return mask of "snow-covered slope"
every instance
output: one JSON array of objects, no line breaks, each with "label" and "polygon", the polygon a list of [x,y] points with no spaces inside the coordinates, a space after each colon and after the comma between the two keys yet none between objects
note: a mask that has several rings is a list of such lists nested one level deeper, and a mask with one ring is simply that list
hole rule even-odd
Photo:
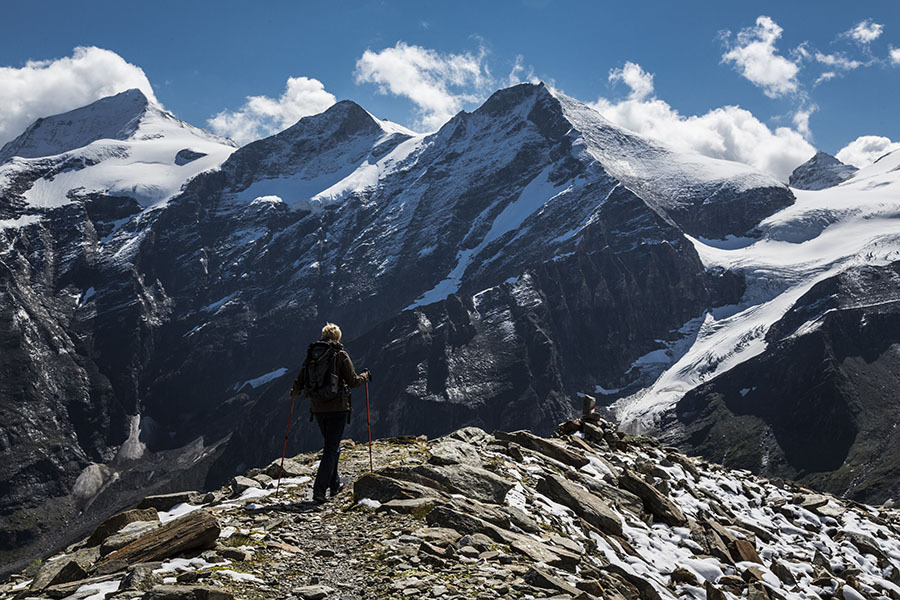
[{"label": "snow-covered slope", "polygon": [[131,198],[144,208],[156,206],[178,193],[186,182],[201,172],[218,167],[236,148],[234,143],[183,122],[150,101],[138,90],[134,89],[95,102],[85,107],[36,121],[22,135],[5,145],[0,152],[0,211],[23,213],[51,209],[93,194]]},{"label": "snow-covered slope", "polygon": [[796,203],[764,220],[759,227],[761,239],[733,239],[727,244],[691,239],[705,266],[743,273],[747,280],[747,290],[739,304],[708,311],[702,318],[687,324],[682,339],[635,363],[633,368],[642,375],[635,380],[640,389],[619,399],[614,406],[619,417],[633,429],[648,429],[690,389],[767,350],[766,333],[796,302],[818,282],[850,268],[862,265],[885,265],[900,259],[900,152],[893,152],[860,172],[844,184],[819,191],[795,190]]}]

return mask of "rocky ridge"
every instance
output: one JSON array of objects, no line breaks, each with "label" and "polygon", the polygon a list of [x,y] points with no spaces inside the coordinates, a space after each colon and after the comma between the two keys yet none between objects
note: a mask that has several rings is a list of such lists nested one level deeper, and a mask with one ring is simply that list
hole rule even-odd
[{"label": "rocky ridge", "polygon": [[279,461],[234,478],[229,486],[206,494],[191,492],[148,497],[137,508],[110,518],[89,537],[0,585],[0,600],[137,598],[166,599],[292,598],[296,599],[411,598],[452,600],[465,598],[652,599],[900,598],[900,514],[896,509],[871,507],[816,493],[788,481],[763,479],[686,456],[652,438],[627,435],[594,414],[562,424],[551,439],[524,431],[487,433],[471,426],[430,442],[424,436],[386,439],[373,443],[376,471],[369,472],[367,446],[343,441],[342,473],[354,482],[321,508],[308,501],[317,456],[301,455],[285,460],[285,475],[276,494]]}]

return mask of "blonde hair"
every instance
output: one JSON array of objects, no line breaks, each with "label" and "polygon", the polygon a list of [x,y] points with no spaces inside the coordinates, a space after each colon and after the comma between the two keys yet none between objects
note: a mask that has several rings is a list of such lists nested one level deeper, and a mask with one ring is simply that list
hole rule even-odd
[{"label": "blonde hair", "polygon": [[341,329],[335,324],[331,323],[327,323],[322,330],[322,341],[328,341],[339,342],[341,338],[342,334]]}]

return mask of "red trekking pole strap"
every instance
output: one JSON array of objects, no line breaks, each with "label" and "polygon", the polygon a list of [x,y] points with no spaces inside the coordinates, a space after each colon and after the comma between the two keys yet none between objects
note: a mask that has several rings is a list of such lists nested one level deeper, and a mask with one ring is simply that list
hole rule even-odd
[{"label": "red trekking pole strap", "polygon": [[283,474],[283,466],[285,458],[286,449],[292,417],[292,414],[294,402],[294,394],[291,392],[291,401],[289,415],[283,447],[283,451],[280,468],[276,489],[275,497],[278,498],[280,486],[280,480]]},{"label": "red trekking pole strap", "polygon": [[370,471],[374,471],[372,453],[372,440],[370,419],[369,398],[369,388],[367,380],[365,385],[366,393],[366,402],[367,418],[368,436],[368,440],[370,463]]}]

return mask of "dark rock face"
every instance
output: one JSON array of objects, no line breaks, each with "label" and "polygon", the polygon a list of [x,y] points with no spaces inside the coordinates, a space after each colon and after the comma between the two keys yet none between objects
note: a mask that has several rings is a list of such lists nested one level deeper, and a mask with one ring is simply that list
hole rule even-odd
[{"label": "dark rock face", "polygon": [[858,171],[857,167],[843,163],[832,155],[819,151],[809,160],[795,169],[789,179],[789,186],[805,190],[820,190],[835,186],[852,177]]},{"label": "dark rock face", "polygon": [[[629,381],[629,366],[706,309],[740,292],[739,278],[707,273],[682,230],[718,235],[741,232],[791,199],[780,189],[774,202],[766,185],[743,192],[750,216],[718,224],[716,202],[706,184],[678,189],[678,203],[657,188],[633,191],[584,149],[588,134],[600,116],[567,108],[543,86],[524,85],[498,92],[477,111],[457,115],[434,135],[418,138],[384,127],[354,102],[343,102],[278,134],[240,148],[216,171],[201,174],[163,208],[141,211],[132,199],[73,191],[70,204],[33,214],[41,220],[19,229],[0,229],[0,516],[0,555],[5,563],[60,543],[58,522],[84,511],[62,536],[86,533],[112,513],[150,493],[217,485],[255,464],[266,464],[279,453],[290,401],[287,392],[309,342],[316,339],[325,320],[343,325],[346,346],[358,367],[372,368],[371,413],[374,435],[441,434],[464,425],[546,432],[575,413],[576,394],[603,381]],[[0,201],[0,217],[25,214],[24,192],[59,164],[49,162],[18,171]],[[290,451],[315,448],[320,435],[304,417],[291,428]],[[365,438],[364,390],[357,390],[349,436]],[[349,176],[370,184],[341,187]],[[646,142],[624,136],[630,146]]]},{"label": "dark rock face", "polygon": [[676,408],[676,420],[668,424],[671,439],[682,438],[684,447],[717,461],[773,476],[796,479],[815,487],[875,504],[897,496],[896,482],[900,476],[900,435],[894,425],[900,417],[900,405],[895,394],[900,360],[900,262],[886,266],[853,268],[814,286],[767,334],[768,351],[688,393]]}]

